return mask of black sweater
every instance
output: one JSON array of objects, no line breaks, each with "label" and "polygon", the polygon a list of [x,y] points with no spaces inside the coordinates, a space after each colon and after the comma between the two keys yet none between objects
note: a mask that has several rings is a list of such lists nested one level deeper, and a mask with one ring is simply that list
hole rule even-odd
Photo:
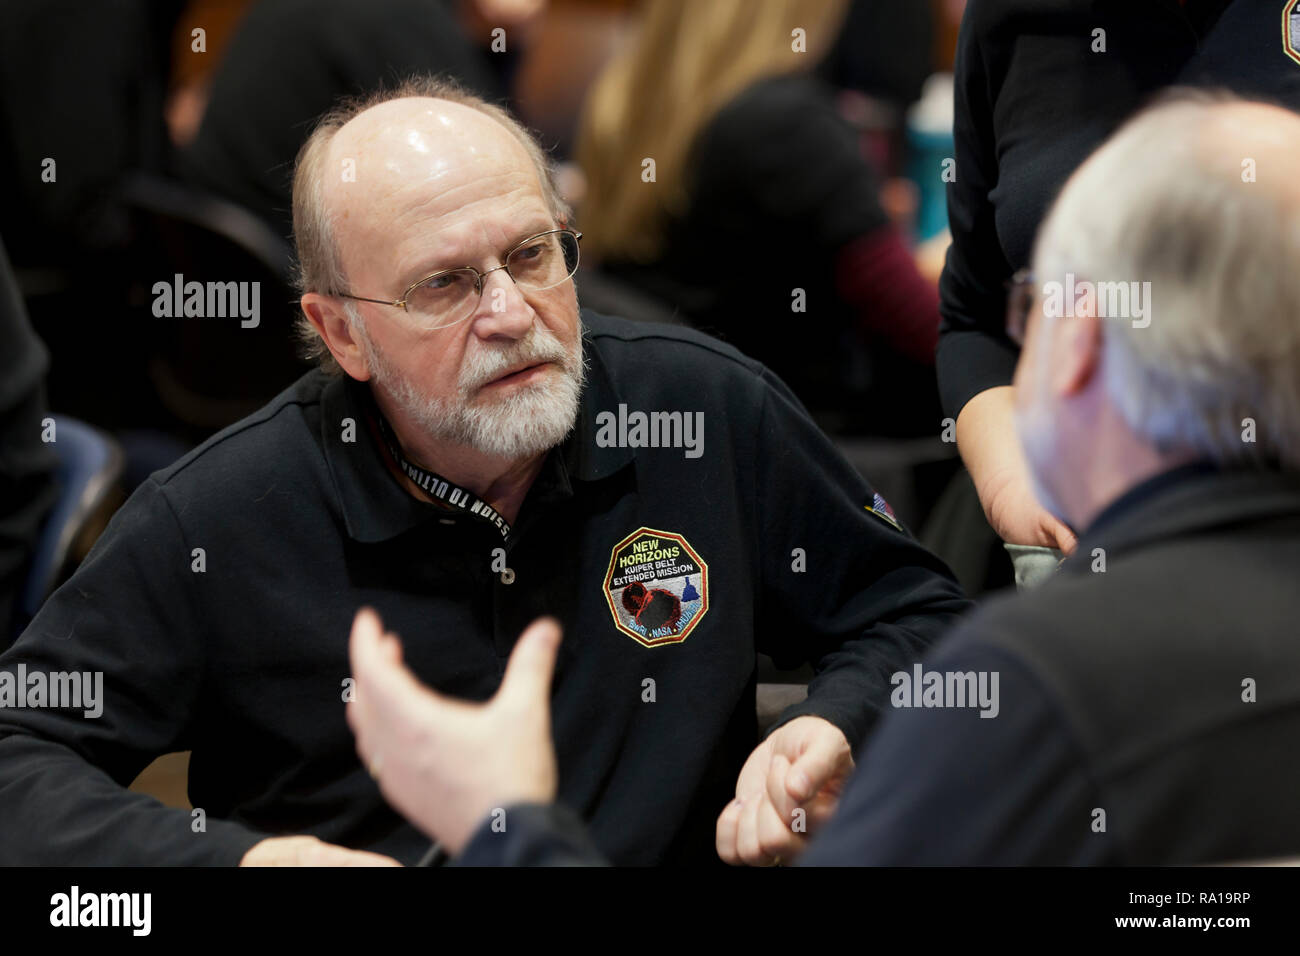
[{"label": "black sweater", "polygon": [[[1049,205],[1068,177],[1124,120],[1162,88],[1172,85],[1225,87],[1243,95],[1269,99],[1300,109],[1300,60],[1288,54],[1282,30],[1283,4],[1274,0],[1189,0],[1186,10],[1174,0],[970,0],[962,25],[956,64],[955,181],[947,187],[952,242],[940,286],[943,323],[936,360],[945,413],[955,417],[975,394],[1011,382],[1018,351],[1004,333],[1006,279],[1029,262],[1035,235]],[[1105,30],[1106,52],[1093,52],[1097,29]]]}]

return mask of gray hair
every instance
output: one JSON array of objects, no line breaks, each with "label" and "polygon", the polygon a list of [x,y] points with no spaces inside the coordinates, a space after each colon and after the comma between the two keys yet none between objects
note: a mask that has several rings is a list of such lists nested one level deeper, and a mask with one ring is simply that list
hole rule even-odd
[{"label": "gray hair", "polygon": [[[345,100],[321,117],[299,151],[295,165],[292,201],[293,227],[297,258],[295,280],[299,293],[314,292],[332,295],[347,288],[347,279],[333,229],[332,218],[324,198],[323,167],[330,142],[339,129],[366,110],[390,101],[405,98],[437,98],[475,109],[502,125],[521,143],[536,168],[547,207],[558,221],[568,221],[572,215],[557,189],[554,164],[532,134],[505,109],[486,101],[447,79],[428,76],[413,76],[393,87]],[[318,362],[320,367],[331,374],[341,374],[341,369],[315,328],[303,314],[298,316],[296,331],[304,357]],[[347,314],[353,323],[359,320],[359,311],[350,308]]]},{"label": "gray hair", "polygon": [[[1300,470],[1300,219],[1296,201],[1277,186],[1255,182],[1244,174],[1250,146],[1242,145],[1239,152],[1221,147],[1232,140],[1227,108],[1246,102],[1226,95],[1185,93],[1166,98],[1128,123],[1072,176],[1041,230],[1035,249],[1034,270],[1040,282],[1070,274],[1094,282],[1149,282],[1150,298],[1144,323],[1111,317],[1104,323],[1102,364],[1106,389],[1130,428],[1161,451],[1192,451],[1223,464],[1273,460]],[[1293,161],[1268,173],[1270,181],[1293,185],[1300,169]],[[1253,422],[1254,442],[1244,440],[1248,421]]]}]

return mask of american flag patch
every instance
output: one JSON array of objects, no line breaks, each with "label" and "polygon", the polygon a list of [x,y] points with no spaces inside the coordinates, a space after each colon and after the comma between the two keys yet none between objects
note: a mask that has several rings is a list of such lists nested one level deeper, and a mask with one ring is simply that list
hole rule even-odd
[{"label": "american flag patch", "polygon": [[903,530],[892,509],[884,498],[877,492],[873,492],[873,499],[870,505],[865,506],[866,510],[886,521],[896,529],[900,531]]}]

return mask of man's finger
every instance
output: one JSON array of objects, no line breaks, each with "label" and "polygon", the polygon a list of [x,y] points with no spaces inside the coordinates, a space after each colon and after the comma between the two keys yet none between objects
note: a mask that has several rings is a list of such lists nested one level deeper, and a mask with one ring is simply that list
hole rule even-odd
[{"label": "man's finger", "polygon": [[401,863],[394,859],[383,855],[360,851],[350,851],[348,861],[342,865],[350,867],[403,867]]},{"label": "man's finger", "polygon": [[307,865],[318,866],[363,867],[383,867],[402,866],[399,862],[390,857],[372,852],[353,850],[326,842],[310,848],[304,861]]},{"label": "man's finger", "polygon": [[777,862],[788,863],[796,859],[805,847],[805,838],[791,829],[791,819],[783,818],[771,804],[766,804],[760,808],[757,818],[758,840],[762,858],[760,865],[770,865]]},{"label": "man's finger", "polygon": [[788,778],[792,768],[791,762],[785,755],[778,753],[772,757],[765,783],[767,798],[779,815],[788,820],[792,819],[793,811],[800,806],[800,801],[791,794]]},{"label": "man's finger", "polygon": [[720,814],[716,826],[715,847],[720,859],[731,866],[740,865],[741,861],[737,849],[737,837],[742,805],[741,800],[737,798],[729,802]]},{"label": "man's finger", "polygon": [[301,835],[283,837],[273,837],[263,840],[248,850],[239,864],[247,867],[364,866],[402,866],[399,862],[387,856],[366,851],[360,851],[325,842],[314,836]]},{"label": "man's finger", "polygon": [[511,655],[501,687],[495,700],[509,707],[530,711],[540,706],[549,714],[550,687],[561,637],[561,629],[557,620],[547,617],[533,622],[521,635]]},{"label": "man's finger", "polygon": [[353,675],[359,682],[364,678],[373,679],[391,671],[394,665],[401,662],[400,643],[395,636],[384,633],[382,620],[376,611],[369,607],[361,607],[354,618],[349,643],[349,654]]},{"label": "man's finger", "polygon": [[377,772],[371,765],[394,748],[393,736],[412,724],[412,714],[419,714],[419,720],[432,719],[447,703],[435,692],[421,683],[402,662],[401,641],[394,635],[384,633],[379,615],[369,608],[362,608],[354,619],[349,649],[352,672],[355,682],[353,696],[345,708],[345,719],[354,736],[358,755],[374,776]]},{"label": "man's finger", "polygon": [[1054,533],[1056,541],[1056,547],[1067,555],[1072,554],[1077,546],[1077,539],[1073,532],[1063,523],[1058,519],[1054,519],[1055,523],[1052,529]]},{"label": "man's finger", "polygon": [[766,805],[766,800],[759,794],[747,799],[741,808],[737,832],[736,852],[742,862],[750,866],[766,866],[772,861],[764,856],[759,840],[758,819],[762,807]]},{"label": "man's finger", "polygon": [[786,788],[789,795],[795,802],[809,799],[839,771],[844,769],[848,755],[842,735],[828,732],[815,734],[806,744],[786,775]]},{"label": "man's finger", "polygon": [[357,739],[360,751],[361,733],[367,721],[360,703],[361,697],[357,695],[355,685],[360,679],[360,675],[368,669],[369,663],[378,653],[377,647],[382,631],[382,622],[376,612],[368,607],[361,607],[354,617],[349,640],[349,660],[354,682],[353,693],[345,708],[345,719]]},{"label": "man's finger", "polygon": [[400,640],[394,634],[383,632],[382,621],[372,608],[362,607],[354,619],[349,650],[351,666],[356,683],[356,701],[365,705],[362,710],[370,711],[373,700],[366,700],[366,693],[377,695],[379,701],[387,703],[406,695],[430,696],[437,699],[438,695],[419,681],[403,663]]},{"label": "man's finger", "polygon": [[350,635],[349,650],[354,672],[358,663],[357,659],[360,654],[367,658],[378,651],[383,631],[382,622],[377,612],[365,605],[358,610],[354,618]]},{"label": "man's finger", "polygon": [[741,860],[749,866],[768,866],[793,859],[802,850],[803,842],[801,837],[793,833],[772,805],[761,795],[754,799],[747,801],[741,812],[738,829],[737,852]]}]

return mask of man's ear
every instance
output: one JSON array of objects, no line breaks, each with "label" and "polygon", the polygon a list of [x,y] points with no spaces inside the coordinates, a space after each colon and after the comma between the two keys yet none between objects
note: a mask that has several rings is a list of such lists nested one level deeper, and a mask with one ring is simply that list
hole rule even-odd
[{"label": "man's ear", "polygon": [[322,338],[326,346],[339,364],[349,376],[359,381],[367,381],[372,375],[359,343],[355,337],[348,316],[338,298],[308,291],[301,297],[300,304],[303,313]]},{"label": "man's ear", "polygon": [[1074,396],[1086,390],[1092,383],[1100,368],[1102,347],[1103,321],[1091,311],[1071,317],[1063,317],[1057,320],[1052,368],[1052,387],[1056,394],[1065,397]]}]

